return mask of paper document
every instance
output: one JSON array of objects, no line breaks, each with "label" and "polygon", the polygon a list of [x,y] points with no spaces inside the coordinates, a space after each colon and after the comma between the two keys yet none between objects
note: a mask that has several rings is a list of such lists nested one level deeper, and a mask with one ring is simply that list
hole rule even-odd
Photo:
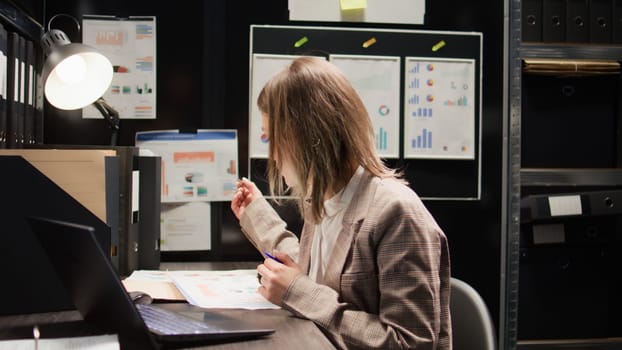
[{"label": "paper document", "polygon": [[97,336],[75,337],[67,338],[39,339],[35,345],[35,339],[25,339],[0,341],[0,350],[30,350],[34,349],[43,350],[66,350],[77,349],[100,350],[116,350],[120,349],[119,343],[117,335],[99,335]]},{"label": "paper document", "polygon": [[361,98],[367,110],[373,124],[376,149],[379,155],[384,158],[399,158],[400,114],[400,78],[401,74],[400,65],[400,56],[374,56],[352,55],[337,55],[331,54],[330,59],[348,78]]},{"label": "paper document", "polygon": [[269,302],[264,298],[257,291],[259,284],[257,277],[257,271],[253,269],[251,270],[209,271],[185,271],[185,273],[176,273],[171,276],[175,284],[185,297],[190,304],[206,308],[232,308],[255,309],[274,309],[279,307]]},{"label": "paper document", "polygon": [[184,251],[211,250],[211,206],[209,202],[189,202],[187,203],[162,203],[160,222],[161,251]]},{"label": "paper document", "polygon": [[[252,309],[279,309],[277,305],[272,304],[257,292],[259,285],[256,269],[242,269],[240,270],[212,271],[197,271],[185,270],[175,271],[141,270],[135,271],[122,282],[128,291],[139,290],[148,293],[155,299],[186,300],[193,305],[205,308],[229,308]],[[172,290],[172,286],[176,287],[176,291]],[[184,298],[179,298],[180,293]]]},{"label": "paper document", "polygon": [[152,298],[162,300],[175,300],[184,301],[186,299],[177,288],[169,276],[168,271],[150,270],[135,270],[129,277],[125,278],[122,282],[125,288],[128,292],[135,291],[140,291],[149,294]]},{"label": "paper document", "polygon": [[425,16],[426,6],[426,0],[395,0],[388,2],[380,0],[342,0],[338,2],[331,0],[317,0],[313,1],[303,0],[288,0],[289,19],[295,21],[317,21],[340,22],[400,23],[405,24],[423,24]]},{"label": "paper document", "polygon": [[162,170],[161,189],[162,203],[185,202],[230,201],[236,189],[236,182],[238,178],[238,147],[237,130],[233,129],[225,130],[200,130],[190,133],[184,133],[177,130],[145,131],[136,133],[135,143],[141,150],[145,149],[161,157]]},{"label": "paper document", "polygon": [[[117,110],[121,119],[155,119],[157,115],[156,110],[157,93],[156,74],[157,63],[156,46],[156,16],[147,16],[123,18],[114,16],[85,15],[82,22],[82,42],[97,49],[111,61],[114,72],[111,85],[104,93],[105,100]],[[101,114],[94,106],[90,105],[82,109],[83,118],[102,118]]]},{"label": "paper document", "polygon": [[404,159],[475,159],[476,135],[476,120],[479,116],[478,105],[475,100],[478,95],[476,91],[477,86],[476,75],[477,68],[475,59],[436,58],[422,57],[405,57],[404,98],[404,122],[403,139]]}]

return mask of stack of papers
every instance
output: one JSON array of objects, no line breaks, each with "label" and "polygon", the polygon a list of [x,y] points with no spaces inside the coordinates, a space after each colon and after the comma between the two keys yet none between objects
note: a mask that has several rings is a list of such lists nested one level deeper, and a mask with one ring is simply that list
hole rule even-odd
[{"label": "stack of papers", "polygon": [[127,291],[140,291],[150,294],[154,299],[169,300],[184,300],[193,305],[205,308],[230,308],[253,309],[275,309],[280,308],[262,297],[257,291],[259,284],[257,277],[257,273],[255,269],[245,270],[207,271],[175,271],[141,270],[134,271],[130,276],[122,281]]}]

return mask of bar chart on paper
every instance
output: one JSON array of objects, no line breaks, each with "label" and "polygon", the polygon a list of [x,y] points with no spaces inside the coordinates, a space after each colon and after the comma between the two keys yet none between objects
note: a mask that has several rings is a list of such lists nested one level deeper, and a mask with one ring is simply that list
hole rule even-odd
[{"label": "bar chart on paper", "polygon": [[387,149],[387,132],[384,128],[380,127],[375,133],[375,141],[376,149],[380,151],[388,150]]},{"label": "bar chart on paper", "polygon": [[430,118],[434,117],[433,116],[433,108],[419,107],[417,108],[412,110],[411,115],[411,117]]},{"label": "bar chart on paper", "polygon": [[411,139],[411,148],[414,149],[432,149],[432,131],[430,131],[425,128],[421,131],[422,132]]}]

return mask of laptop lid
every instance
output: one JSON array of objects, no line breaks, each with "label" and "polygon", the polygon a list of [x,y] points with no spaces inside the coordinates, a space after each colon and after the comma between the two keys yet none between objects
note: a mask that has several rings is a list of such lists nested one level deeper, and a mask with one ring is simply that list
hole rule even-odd
[{"label": "laptop lid", "polygon": [[[184,336],[178,338],[173,335],[163,335],[150,332],[122,284],[109,260],[96,241],[93,227],[47,218],[27,218],[32,230],[46,253],[60,280],[65,287],[76,308],[87,322],[106,332],[117,333],[122,347],[133,348],[155,348],[159,342],[187,342],[188,338]],[[221,322],[214,334],[204,334],[194,337],[194,341],[220,339],[245,339],[249,337],[270,334],[275,330],[258,327],[252,327],[242,320],[231,318],[228,331],[226,324]],[[209,319],[207,311],[204,319]]]}]

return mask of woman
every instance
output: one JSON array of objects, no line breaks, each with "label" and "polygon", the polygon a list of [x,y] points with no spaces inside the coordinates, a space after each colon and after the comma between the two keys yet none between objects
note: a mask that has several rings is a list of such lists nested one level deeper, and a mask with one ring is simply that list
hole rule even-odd
[{"label": "woman", "polygon": [[390,349],[394,348],[451,349],[451,334],[449,308],[450,265],[446,237],[419,198],[394,171],[385,166],[375,151],[372,125],[363,103],[343,74],[332,64],[320,58],[299,57],[262,87],[258,100],[264,130],[270,138],[268,172],[271,194],[279,196],[287,193],[298,199],[304,224],[300,240],[292,233],[253,183],[245,179],[238,182],[238,189],[232,200],[231,207],[248,239],[262,252],[272,253],[279,261],[268,258],[256,269],[261,276],[259,291],[267,300],[316,323],[338,348],[361,348]]}]

